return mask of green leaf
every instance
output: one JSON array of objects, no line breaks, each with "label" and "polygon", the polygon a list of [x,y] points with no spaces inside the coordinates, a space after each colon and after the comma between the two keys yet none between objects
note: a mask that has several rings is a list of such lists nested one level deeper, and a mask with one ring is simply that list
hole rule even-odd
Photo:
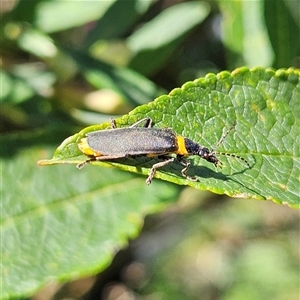
[{"label": "green leaf", "polygon": [[[50,281],[65,281],[98,273],[109,265],[117,250],[126,245],[129,239],[135,238],[139,234],[145,214],[158,212],[177,198],[178,190],[177,186],[167,185],[163,182],[157,182],[151,187],[145,186],[143,178],[139,178],[128,173],[105,168],[87,168],[80,173],[72,166],[55,166],[51,168],[37,168],[36,163],[37,157],[50,155],[54,148],[37,148],[33,147],[22,151],[11,159],[1,159],[1,166],[6,174],[2,176],[1,207],[0,225],[1,231],[1,299],[23,297],[31,295],[38,289]],[[17,140],[4,141],[10,149]]]},{"label": "green leaf", "polygon": [[[300,46],[300,27],[299,20],[294,17],[299,15],[299,3],[289,4],[289,1],[285,1],[281,0],[273,1],[264,0],[264,12],[265,20],[269,35],[272,46],[275,53],[275,60],[273,65],[276,67],[286,67],[292,65],[296,58],[299,54]],[[293,13],[292,9],[293,5],[298,7],[294,7],[298,14]]]},{"label": "green leaf", "polygon": [[38,57],[44,58],[48,58],[52,57],[57,54],[57,51],[56,47],[50,37],[45,34],[34,29],[28,29],[23,31],[23,33],[19,36],[18,41],[20,48]]},{"label": "green leaf", "polygon": [[24,79],[17,76],[13,76],[5,71],[1,71],[0,75],[1,85],[2,85],[1,102],[21,103],[22,102],[27,100],[34,95],[34,92],[31,86],[29,86],[27,82]]},{"label": "green leaf", "polygon": [[75,60],[77,65],[82,69],[87,80],[98,89],[105,88],[110,88],[130,100],[136,105],[146,103],[158,95],[162,93],[163,90],[157,86],[150,80],[142,75],[128,68],[115,67],[102,61],[97,61],[87,54],[77,51],[64,49],[65,52]]},{"label": "green leaf", "polygon": [[[128,44],[131,50],[135,52],[138,52],[144,49],[151,49],[160,47],[171,42],[181,36],[205,18],[209,12],[209,7],[206,3],[189,2],[183,3],[172,6],[162,12],[151,21],[147,23],[128,38]],[[178,22],[179,18],[181,22]]]},{"label": "green leaf", "polygon": [[[263,7],[262,1],[233,1],[219,0],[222,17],[222,33],[223,40],[226,46],[230,51],[226,52],[228,64],[231,68],[244,64],[248,66],[271,66],[273,59],[273,53],[262,13]],[[255,45],[256,51],[253,51],[253,47],[250,45]]]},{"label": "green leaf", "polygon": [[55,32],[71,28],[77,26],[83,25],[89,22],[99,19],[116,0],[108,0],[106,1],[91,1],[87,3],[83,1],[44,1],[40,3],[37,8],[36,19],[35,21],[37,26],[42,30],[49,33],[51,32]]},{"label": "green leaf", "polygon": [[[300,95],[299,70],[292,69],[275,71],[270,69],[256,68],[250,70],[246,68],[240,68],[231,73],[227,72],[222,72],[217,75],[209,74],[205,77],[185,84],[180,88],[175,89],[168,95],[162,96],[147,105],[143,105],[117,120],[117,125],[121,127],[127,126],[147,116],[153,119],[156,127],[171,127],[179,134],[211,149],[215,146],[226,129],[236,122],[236,127],[221,144],[217,151],[240,156],[248,161],[253,169],[249,169],[245,163],[237,158],[225,156],[218,156],[224,165],[222,170],[216,168],[210,163],[198,157],[189,157],[194,166],[189,170],[189,174],[198,178],[198,183],[181,177],[182,166],[178,163],[171,164],[161,169],[156,173],[156,177],[183,185],[189,185],[196,188],[236,197],[263,199],[270,199],[276,202],[285,203],[291,206],[299,207],[299,123],[300,107],[299,103]],[[39,162],[41,165],[61,163],[78,163],[83,161],[87,158],[78,150],[78,143],[87,132],[108,128],[109,123],[89,127],[65,140],[56,151],[52,160]],[[122,169],[147,175],[150,168],[158,159],[140,158],[142,159],[126,159],[116,162],[98,162],[92,163],[100,166],[113,165]]]},{"label": "green leaf", "polygon": [[163,11],[152,20],[148,22],[130,36],[127,40],[127,45],[134,55],[130,63],[130,67],[144,75],[153,73],[157,68],[161,66],[174,51],[184,36],[193,28],[204,20],[208,16],[210,9],[209,5],[204,2],[188,2],[175,5],[168,8]]},{"label": "green leaf", "polygon": [[[136,1],[115,1],[109,8],[106,12],[89,33],[88,33],[84,43],[83,43],[86,49],[94,43],[99,40],[108,39],[114,39],[129,31],[134,24],[148,9],[151,4],[153,4],[151,0],[138,0]],[[113,27],[112,24],[112,20],[114,20]]]}]

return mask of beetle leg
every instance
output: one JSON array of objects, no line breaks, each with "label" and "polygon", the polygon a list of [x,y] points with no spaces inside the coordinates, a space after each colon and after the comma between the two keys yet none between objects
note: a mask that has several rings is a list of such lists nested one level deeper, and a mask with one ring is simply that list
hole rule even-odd
[{"label": "beetle leg", "polygon": [[165,166],[170,163],[174,161],[175,158],[171,157],[172,158],[169,158],[161,162],[154,164],[151,169],[148,177],[146,180],[146,184],[151,184],[151,182],[155,174],[157,169]]},{"label": "beetle leg", "polygon": [[[143,127],[146,128],[152,128],[153,124],[152,119],[148,117],[144,118],[140,120],[128,127],[129,128],[139,127],[137,126],[139,125],[144,122],[144,123]],[[113,129],[117,129],[116,123],[115,120],[116,119],[110,118],[110,122],[112,130]]]},{"label": "beetle leg", "polygon": [[79,163],[78,163],[76,167],[80,170],[81,169],[86,165],[92,161],[96,161],[96,158],[90,158],[90,159],[83,161],[85,162]]},{"label": "beetle leg", "polygon": [[111,128],[113,129],[117,129],[117,128],[116,124],[115,119],[111,118],[108,120],[110,120]]},{"label": "beetle leg", "polygon": [[147,117],[145,118],[144,118],[131,125],[129,128],[133,128],[136,127],[142,123],[144,123],[143,127],[147,128],[151,128],[153,126],[152,121],[152,119],[148,117]]},{"label": "beetle leg", "polygon": [[112,156],[105,155],[107,156],[98,156],[92,157],[89,159],[88,159],[81,163],[77,164],[77,168],[80,169],[81,169],[87,164],[91,162],[97,161],[101,161],[112,160],[123,158],[130,157],[132,156],[128,155],[125,154],[125,157],[122,153],[122,155],[116,155]]},{"label": "beetle leg", "polygon": [[[139,127],[137,126],[139,125],[144,122],[144,123],[143,127],[146,128],[152,128],[153,124],[152,119],[148,117],[144,118],[140,120],[128,127],[129,128]],[[110,122],[112,130],[113,129],[117,129],[116,123],[115,120],[116,119],[110,118]]]},{"label": "beetle leg", "polygon": [[191,162],[183,157],[184,156],[178,155],[177,156],[177,160],[180,161],[178,162],[184,166],[184,167],[181,171],[182,176],[188,179],[189,180],[193,181],[197,181],[199,180],[195,177],[192,177],[187,174],[187,172],[191,164]]}]

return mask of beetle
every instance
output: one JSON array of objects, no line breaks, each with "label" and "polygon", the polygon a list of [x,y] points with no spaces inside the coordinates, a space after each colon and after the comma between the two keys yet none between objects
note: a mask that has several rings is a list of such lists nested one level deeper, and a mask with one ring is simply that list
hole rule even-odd
[{"label": "beetle", "polygon": [[[216,156],[217,152],[215,150],[218,146],[235,126],[235,124],[228,130],[223,135],[215,147],[211,150],[189,139],[177,134],[172,128],[153,128],[153,123],[151,118],[147,117],[138,121],[129,127],[117,128],[116,123],[114,119],[110,119],[111,129],[95,131],[86,134],[86,137],[82,138],[78,145],[79,149],[90,158],[77,165],[77,169],[82,169],[86,164],[95,161],[115,160],[119,158],[136,157],[143,156],[150,157],[157,157],[164,160],[154,164],[151,169],[146,181],[149,186],[155,174],[157,169],[165,166],[173,162],[176,158],[169,155],[175,154],[177,161],[184,167],[181,171],[182,176],[193,181],[198,181],[197,178],[189,176],[187,172],[191,164],[191,162],[185,158],[193,155],[197,155],[218,167],[222,167],[222,164]],[[241,159],[251,168],[248,162],[243,158],[233,154],[223,153],[219,153]]]}]

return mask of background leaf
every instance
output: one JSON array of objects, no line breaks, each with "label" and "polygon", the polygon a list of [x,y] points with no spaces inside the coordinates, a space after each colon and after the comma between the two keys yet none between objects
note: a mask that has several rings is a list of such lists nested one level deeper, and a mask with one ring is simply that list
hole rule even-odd
[{"label": "background leaf", "polygon": [[[276,1],[270,1],[264,0],[264,12],[266,25],[268,30],[271,43],[273,47],[275,53],[275,57],[274,66],[278,67],[286,65],[290,65],[295,57],[295,55],[299,54],[300,48],[300,39],[295,37],[300,35],[300,22],[299,18],[295,18],[295,13],[291,12],[294,10],[299,17],[299,8],[293,7],[296,3],[296,2],[290,6],[289,2],[294,2],[286,0]],[[285,34],[285,32],[289,32],[289,34]]]},{"label": "background leaf", "polygon": [[33,149],[23,152],[15,157],[14,161],[2,160],[1,167],[7,172],[2,181],[2,186],[8,186],[14,181],[14,188],[2,190],[1,237],[1,275],[2,281],[1,300],[31,294],[50,280],[64,281],[99,272],[109,265],[117,250],[127,244],[129,239],[135,238],[138,234],[143,223],[143,219],[146,214],[159,211],[174,200],[177,193],[177,187],[158,182],[151,187],[145,186],[143,178],[138,178],[120,171],[116,173],[113,169],[87,168],[81,172],[74,172],[73,166],[55,166],[51,168],[37,168],[35,162],[37,157],[50,154],[50,150]]},{"label": "background leaf", "polygon": [[[116,1],[111,5],[107,11],[94,27],[88,34],[84,43],[87,48],[91,46],[100,39],[114,39],[121,36],[132,27],[139,17],[148,10],[150,5],[152,4],[150,0],[138,0],[134,1]],[[111,26],[111,20],[114,20],[114,26]],[[122,15],[122,18],[119,16]]]},{"label": "background leaf", "polygon": [[84,75],[88,82],[89,82],[99,89],[104,88],[109,88],[120,93],[126,99],[130,99],[134,105],[150,102],[149,101],[159,94],[161,94],[163,90],[142,75],[130,69],[118,67],[115,67],[103,62],[95,60],[89,56],[73,50],[65,50],[71,57],[75,59],[79,66],[84,71]]},{"label": "background leaf", "polygon": [[[232,73],[224,72],[217,75],[210,74],[193,82],[186,83],[181,89],[175,89],[167,96],[162,96],[152,103],[137,108],[118,122],[122,126],[130,124],[146,116],[152,118],[158,127],[171,127],[178,133],[210,148],[214,147],[222,135],[223,128],[229,128],[236,120],[237,124],[232,134],[227,137],[220,147],[219,151],[241,156],[248,160],[252,167],[251,171],[241,160],[230,157],[221,157],[225,166],[222,170],[215,170],[213,165],[197,157],[193,157],[194,166],[189,173],[198,177],[200,182],[193,182],[183,178],[180,173],[180,164],[169,165],[162,170],[157,171],[157,177],[173,182],[189,185],[201,189],[206,189],[218,193],[225,193],[230,196],[263,199],[271,199],[276,202],[287,203],[292,206],[299,206],[298,176],[299,168],[299,103],[300,89],[299,72],[293,69],[276,71],[259,68],[251,70],[243,68]],[[76,144],[88,132],[107,127],[106,123],[104,126],[95,126],[89,127],[68,139],[58,148],[52,161],[41,163],[46,164],[71,162],[76,163],[84,159]],[[111,164],[130,171],[148,174],[149,167],[154,163],[154,159],[145,164],[148,159],[127,160],[124,165],[115,163]],[[93,162],[93,164],[108,164],[103,162]]]},{"label": "background leaf", "polygon": [[153,74],[157,69],[161,68],[162,64],[167,62],[167,59],[170,55],[178,46],[187,32],[203,21],[209,15],[209,6],[204,2],[188,2],[172,6],[164,11],[152,20],[140,28],[127,39],[127,44],[133,55],[129,65],[131,68],[146,75]]},{"label": "background leaf", "polygon": [[[219,0],[220,6],[222,7],[223,15],[222,21],[223,27],[222,37],[226,46],[228,49],[226,59],[231,69],[244,64],[250,67],[258,65],[267,67],[271,65],[274,56],[270,41],[267,32],[267,28],[262,13],[263,5],[263,1],[227,1]],[[256,51],[249,45],[255,44]],[[270,6],[272,6],[274,2],[269,1]],[[272,15],[273,9],[270,9],[270,16]],[[282,64],[281,67],[286,65]]]},{"label": "background leaf", "polygon": [[88,3],[80,2],[69,2],[59,1],[41,2],[38,6],[36,23],[37,27],[41,28],[44,32],[54,32],[85,24],[86,22],[93,21],[101,17],[109,8],[115,1],[111,0],[109,1],[92,1]]}]

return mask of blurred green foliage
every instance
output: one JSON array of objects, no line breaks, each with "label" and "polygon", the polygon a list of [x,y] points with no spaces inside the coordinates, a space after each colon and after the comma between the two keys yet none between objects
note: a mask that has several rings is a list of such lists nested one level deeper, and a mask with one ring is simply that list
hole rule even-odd
[{"label": "blurred green foliage", "polygon": [[211,71],[230,70],[242,65],[280,68],[284,67],[299,66],[299,30],[300,26],[299,10],[296,2],[287,0],[242,2],[234,1],[219,1],[213,2],[193,1],[174,4],[170,1],[152,1],[148,0],[76,2],[54,1],[32,1],[29,7],[27,0],[2,2],[1,31],[1,132],[7,131],[52,126],[68,119],[71,126],[74,121],[87,124],[99,122],[103,120],[95,111],[101,114],[121,114],[127,112],[138,104],[146,103],[189,80],[193,80]]},{"label": "blurred green foliage", "polygon": [[[109,115],[118,115],[126,113],[138,105],[146,103],[180,85],[212,71],[231,70],[241,65],[283,68],[300,66],[300,11],[298,2],[289,0],[263,1],[181,1],[120,0],[92,1],[31,1],[21,0],[1,2],[1,97],[0,101],[1,137],[1,155],[3,159],[14,161],[16,153],[24,148],[57,146],[63,138],[75,132],[84,125],[106,121]],[[290,299],[297,298],[299,258],[296,253],[297,243],[297,215],[271,203],[265,203],[266,208],[260,208],[261,203],[230,201],[223,206],[212,201],[213,213],[206,216],[207,206],[192,214],[193,207],[179,226],[171,227],[174,232],[184,230],[191,235],[182,234],[173,245],[175,251],[155,251],[148,268],[153,269],[153,277],[144,281],[142,286],[121,287],[134,298],[135,293],[157,299]],[[160,235],[148,233],[150,240],[149,249],[163,240],[172,239],[172,234],[168,232]],[[15,202],[30,201],[26,196],[26,190],[22,190],[20,198],[10,200]],[[111,299],[112,290],[105,290],[106,299]],[[102,281],[102,291],[111,278]],[[270,224],[265,224],[263,220],[267,215]],[[0,188],[11,189],[13,184]],[[121,280],[117,275],[112,281]],[[26,169],[26,162],[21,167]],[[287,216],[286,221],[280,216]],[[210,243],[217,240],[217,245]]]}]

